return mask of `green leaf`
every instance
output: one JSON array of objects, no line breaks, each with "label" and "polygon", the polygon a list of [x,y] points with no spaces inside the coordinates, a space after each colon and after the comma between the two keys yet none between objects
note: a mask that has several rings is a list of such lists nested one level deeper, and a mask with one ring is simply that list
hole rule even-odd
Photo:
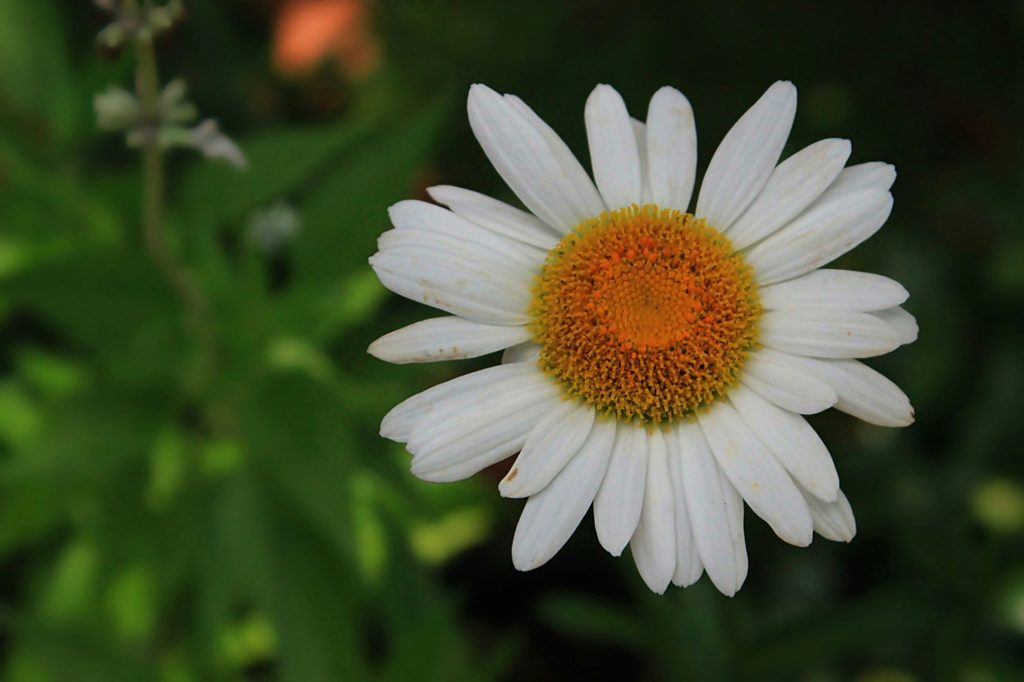
[{"label": "green leaf", "polygon": [[57,326],[74,344],[84,346],[103,358],[108,369],[133,382],[141,382],[148,378],[167,379],[179,364],[184,346],[180,305],[149,259],[142,254],[105,250],[92,250],[38,265],[15,276],[6,282],[6,294],[13,303]]},{"label": "green leaf", "polygon": [[[37,664],[32,669],[46,674],[46,679],[56,682],[72,679],[76,682],[111,682],[116,681],[149,682],[155,680],[155,674],[151,667],[138,657],[114,645],[99,632],[82,632],[75,629],[59,627],[23,618],[0,610],[0,626],[12,633],[14,638],[14,646],[19,656],[29,657]],[[73,677],[68,676],[73,670]]]},{"label": "green leaf", "polygon": [[644,637],[642,626],[633,613],[612,604],[589,596],[572,593],[560,593],[546,596],[539,606],[539,615],[548,626],[557,631],[585,641],[618,646],[627,649],[638,649],[643,647]]},{"label": "green leaf", "polygon": [[293,248],[297,275],[303,279],[334,280],[358,263],[363,263],[372,252],[378,235],[388,228],[387,206],[410,195],[414,180],[422,170],[447,108],[445,100],[433,102],[402,123],[360,145],[320,180],[302,204],[303,226]]},{"label": "green leaf", "polygon": [[183,181],[177,204],[185,217],[182,222],[187,226],[197,224],[206,226],[241,220],[247,212],[291,192],[299,190],[335,157],[359,141],[374,126],[371,121],[360,119],[330,126],[302,129],[285,129],[236,140],[248,159],[248,170],[240,171],[226,165],[197,160]]},{"label": "green leaf", "polygon": [[363,666],[360,655],[359,618],[355,611],[355,591],[358,587],[349,564],[308,516],[280,493],[275,484],[258,475],[248,475],[236,480],[222,502],[210,541],[209,582],[206,595],[222,602],[216,610],[227,614],[233,598],[246,595],[270,615],[279,655],[282,682],[332,682],[343,679],[362,679]]},{"label": "green leaf", "polygon": [[0,5],[0,110],[11,109],[26,117],[38,117],[50,124],[60,133],[66,132],[72,125],[77,108],[73,103],[77,94],[73,84],[62,13],[51,0],[4,0]]}]

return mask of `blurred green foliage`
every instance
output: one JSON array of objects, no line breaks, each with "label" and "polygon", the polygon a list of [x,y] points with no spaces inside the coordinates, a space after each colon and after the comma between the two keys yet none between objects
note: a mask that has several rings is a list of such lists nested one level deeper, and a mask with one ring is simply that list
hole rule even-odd
[{"label": "blurred green foliage", "polygon": [[[249,157],[245,172],[183,153],[170,156],[166,231],[208,301],[213,346],[204,350],[185,322],[181,302],[148,258],[139,235],[140,169],[137,153],[96,130],[91,97],[111,84],[131,87],[132,54],[96,48],[104,13],[84,2],[2,0],[0,15],[0,677],[11,682],[443,680],[952,680],[978,682],[1024,679],[1024,505],[1019,408],[1024,376],[1024,2],[651,3],[383,1],[370,5],[383,59],[371,75],[353,80],[328,66],[296,80],[276,73],[270,60],[273,21],[284,2],[187,2],[188,19],[156,44],[162,76],[184,76],[203,111],[218,117]],[[553,563],[528,575],[516,574],[507,555],[518,506],[492,491],[500,473],[445,487],[414,480],[401,449],[375,435],[380,416],[403,396],[487,361],[393,368],[364,355],[369,340],[430,312],[386,293],[366,266],[390,204],[441,181],[511,198],[471,138],[461,104],[469,82],[479,81],[522,95],[583,155],[582,103],[594,82],[614,83],[639,116],[654,89],[669,82],[687,92],[697,113],[703,161],[737,115],[777,77],[795,80],[802,98],[790,150],[826,135],[852,138],[855,162],[882,159],[898,165],[897,207],[886,228],[842,265],[893,275],[913,292],[908,307],[921,321],[921,341],[875,363],[905,388],[917,407],[918,423],[903,431],[885,431],[830,412],[813,420],[830,445],[859,521],[859,537],[847,547],[818,541],[806,551],[784,546],[748,514],[751,575],[732,601],[702,583],[661,597],[646,592],[629,561],[603,555],[587,522]]]}]

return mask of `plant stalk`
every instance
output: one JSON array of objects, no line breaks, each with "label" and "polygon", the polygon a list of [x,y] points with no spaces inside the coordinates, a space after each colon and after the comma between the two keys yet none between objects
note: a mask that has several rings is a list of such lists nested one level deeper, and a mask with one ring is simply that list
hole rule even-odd
[{"label": "plant stalk", "polygon": [[[202,365],[196,375],[205,377],[208,364],[212,363],[214,347],[213,337],[208,324],[206,303],[201,290],[187,268],[176,259],[169,246],[163,229],[164,179],[163,159],[158,137],[160,122],[160,88],[153,40],[148,34],[137,35],[134,42],[137,63],[136,72],[136,89],[143,115],[143,133],[141,142],[143,165],[142,237],[148,253],[181,300],[187,325],[198,340],[202,351]],[[127,16],[138,22],[144,20],[136,0],[124,0],[122,7]]]}]

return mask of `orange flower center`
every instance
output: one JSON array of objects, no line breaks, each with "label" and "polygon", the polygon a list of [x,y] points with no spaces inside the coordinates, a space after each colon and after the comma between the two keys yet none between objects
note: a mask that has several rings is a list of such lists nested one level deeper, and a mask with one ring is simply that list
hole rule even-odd
[{"label": "orange flower center", "polygon": [[756,338],[756,323],[761,311],[750,268],[722,234],[687,213],[646,204],[607,212],[580,224],[551,250],[538,280],[532,305],[534,339],[542,346],[539,362],[545,373],[561,382],[568,392],[621,419],[652,423],[681,419],[718,398],[737,380],[743,363]]}]

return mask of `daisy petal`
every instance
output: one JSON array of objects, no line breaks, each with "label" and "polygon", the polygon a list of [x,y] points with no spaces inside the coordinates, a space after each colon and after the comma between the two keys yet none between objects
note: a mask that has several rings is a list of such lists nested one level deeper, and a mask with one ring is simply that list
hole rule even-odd
[{"label": "daisy petal", "polygon": [[432,481],[446,481],[459,480],[512,455],[523,447],[528,435],[552,409],[560,403],[557,387],[534,368],[507,364],[504,369],[518,370],[505,375],[503,381],[494,381],[473,391],[463,392],[436,405],[427,417],[422,418],[413,429],[407,447],[414,455],[411,468],[415,476]]},{"label": "daisy petal", "polygon": [[589,211],[588,217],[592,217],[605,209],[603,199],[583,167],[559,135],[521,99],[514,95],[507,94],[503,96],[535,130],[539,132],[548,144],[563,173],[563,178],[568,181],[574,194],[571,199],[584,210]]},{"label": "daisy petal", "polygon": [[[484,228],[440,206],[417,200],[403,200],[388,208],[389,217],[397,230],[386,232],[381,237],[387,236],[392,238],[409,236],[411,230],[430,233],[433,238],[446,243],[471,242],[486,250],[493,259],[511,261],[531,271],[538,270],[545,258],[546,252]],[[387,244],[386,240],[379,244],[382,251]]]},{"label": "daisy petal", "polygon": [[806,502],[785,470],[746,424],[733,407],[724,401],[719,401],[698,413],[698,421],[717,462],[737,491],[755,513],[767,522],[781,539],[794,545],[807,546],[812,540],[812,522]]},{"label": "daisy petal", "polygon": [[453,316],[420,321],[380,337],[369,346],[368,353],[380,359],[397,364],[430,362],[442,360],[473,358],[503,349],[528,340],[532,333],[525,327],[487,325]]},{"label": "daisy petal", "polygon": [[428,195],[435,201],[447,206],[456,214],[477,225],[492,232],[547,251],[551,249],[559,240],[558,233],[534,216],[517,208],[482,194],[458,187],[442,185],[427,188]]},{"label": "daisy petal", "polygon": [[[531,299],[530,276],[525,270],[493,258],[484,250],[468,242],[460,244],[454,249],[437,239],[438,247],[428,246],[431,242],[409,230],[394,230],[390,233],[402,232],[401,238],[421,240],[421,244],[395,245],[373,255],[368,261],[384,286],[402,296],[478,322],[502,325],[521,325],[529,322],[528,308]],[[467,282],[473,282],[474,286],[466,287]]]},{"label": "daisy petal", "polygon": [[528,437],[519,455],[508,473],[499,484],[499,491],[502,496],[515,498],[533,495],[541,491],[579,450],[589,434],[595,421],[595,412],[592,406],[570,400],[564,400],[552,409]]},{"label": "daisy petal", "polygon": [[696,217],[706,219],[710,226],[725,232],[759,194],[772,172],[788,137],[796,111],[796,89],[792,83],[780,81],[773,84],[766,92],[737,122],[724,138],[710,161],[698,196]]},{"label": "daisy petal", "polygon": [[881,319],[884,322],[899,335],[901,345],[913,343],[918,338],[919,328],[915,317],[899,305],[888,309],[875,311],[871,314]]},{"label": "daisy petal", "polygon": [[646,125],[642,122],[635,119],[631,119],[633,129],[639,156],[641,173],[642,187],[642,204],[652,203],[651,192],[648,171],[647,144],[646,135]]},{"label": "daisy petal", "polygon": [[551,559],[569,539],[588,510],[605,474],[615,435],[615,421],[604,420],[595,424],[588,438],[579,451],[544,489],[529,498],[520,517],[512,543],[513,564],[518,570],[525,571],[539,567]]},{"label": "daisy petal", "polygon": [[648,464],[646,482],[646,489],[640,521],[630,542],[631,551],[639,573],[649,588],[659,594],[664,593],[674,574],[676,562],[674,501],[664,437],[658,429],[646,434],[648,442],[647,447]]},{"label": "daisy petal", "polygon": [[882,162],[869,162],[846,167],[818,201],[819,203],[833,200],[843,195],[852,194],[868,189],[888,191],[895,182],[897,174],[894,165]]},{"label": "daisy petal", "polygon": [[889,278],[876,274],[833,269],[818,269],[796,278],[760,288],[758,293],[762,307],[769,310],[799,307],[820,307],[851,311],[876,311],[896,306],[907,300],[909,294],[901,284]]},{"label": "daisy petal", "polygon": [[669,87],[663,87],[656,92],[650,102],[647,118],[646,147],[648,151],[647,170],[650,187],[650,200],[659,206],[687,212],[692,194],[696,170],[697,152],[696,131],[692,109],[689,102],[679,91]]},{"label": "daisy petal", "polygon": [[741,383],[752,389],[771,402],[787,410],[801,414],[812,414],[820,412],[834,405],[838,398],[834,389],[827,383],[808,370],[794,356],[767,348],[761,348],[750,355],[744,367]]},{"label": "daisy petal", "polygon": [[737,583],[736,588],[737,592],[745,581],[748,573],[748,557],[745,544],[744,527],[744,513],[745,505],[742,498],[719,466],[718,473],[724,501],[725,512],[734,553],[734,560],[736,567]]},{"label": "daisy petal", "polygon": [[505,349],[501,360],[503,364],[521,362],[536,362],[539,358],[541,346],[533,341],[527,341]]},{"label": "daisy petal", "polygon": [[599,542],[612,556],[619,556],[634,533],[640,518],[645,493],[648,456],[646,452],[647,436],[644,428],[621,422],[616,431],[614,444],[607,472],[594,501],[594,524]]},{"label": "daisy petal", "polygon": [[603,205],[592,183],[581,166],[561,140],[537,119],[527,118],[519,106],[483,85],[476,84],[471,87],[467,106],[471,127],[485,153],[500,175],[526,206],[539,218],[552,227],[564,233],[583,220],[598,214],[603,210]]},{"label": "daisy petal", "polygon": [[892,208],[892,196],[886,191],[869,189],[849,194],[843,194],[829,201],[818,202],[787,225],[750,248],[746,254],[746,260],[753,267],[756,279],[761,286],[793,278],[826,264],[855,247],[875,233],[887,219]]},{"label": "daisy petal", "polygon": [[841,490],[835,502],[827,503],[805,492],[805,497],[811,512],[815,532],[826,539],[838,542],[850,542],[856,534],[856,523],[853,512],[848,500]]},{"label": "daisy petal", "polygon": [[875,370],[856,360],[820,360],[812,358],[798,358],[804,368],[830,384],[839,396],[835,408],[867,422],[881,426],[896,427],[909,426],[914,420],[914,412],[909,400],[896,384]]},{"label": "daisy petal", "polygon": [[827,309],[795,308],[776,311],[767,311],[760,320],[760,341],[766,346],[797,355],[828,358],[852,358],[876,356],[890,352],[900,345],[899,334],[876,316],[870,314]]},{"label": "daisy petal", "polygon": [[669,463],[670,474],[674,498],[676,541],[676,566],[672,581],[675,585],[685,587],[694,584],[703,573],[703,567],[695,541],[687,506],[682,459],[684,455],[681,449],[679,436],[675,433],[668,433],[665,437]]},{"label": "daisy petal", "polygon": [[408,398],[391,409],[383,418],[380,429],[380,436],[399,442],[408,442],[413,430],[421,421],[434,413],[435,408],[464,394],[473,394],[481,390],[486,391],[489,386],[510,381],[516,382],[525,377],[534,377],[540,374],[535,369],[524,367],[505,367],[497,366],[470,373],[437,385]]},{"label": "daisy petal", "polygon": [[621,96],[610,86],[602,84],[594,88],[585,105],[585,120],[588,143],[596,184],[608,209],[612,210],[640,203],[642,199],[642,179],[640,161],[633,125]]},{"label": "daisy petal", "polygon": [[[679,443],[681,467],[680,475],[685,493],[685,503],[687,507],[696,545],[705,570],[717,589],[727,596],[734,595],[746,578],[747,561],[742,522],[742,503],[729,482],[724,478],[699,425],[694,422],[683,422],[675,429]],[[738,506],[739,523],[735,523]]]},{"label": "daisy petal", "polygon": [[787,223],[819,197],[838,176],[851,152],[850,141],[841,139],[826,139],[811,145],[791,156],[776,167],[761,192],[755,200],[729,228],[726,234],[736,249],[742,249],[771,234]]},{"label": "daisy petal", "polygon": [[742,385],[729,391],[729,399],[744,420],[797,482],[807,491],[826,502],[835,501],[839,488],[839,476],[827,448],[815,431],[802,416],[779,408]]}]

